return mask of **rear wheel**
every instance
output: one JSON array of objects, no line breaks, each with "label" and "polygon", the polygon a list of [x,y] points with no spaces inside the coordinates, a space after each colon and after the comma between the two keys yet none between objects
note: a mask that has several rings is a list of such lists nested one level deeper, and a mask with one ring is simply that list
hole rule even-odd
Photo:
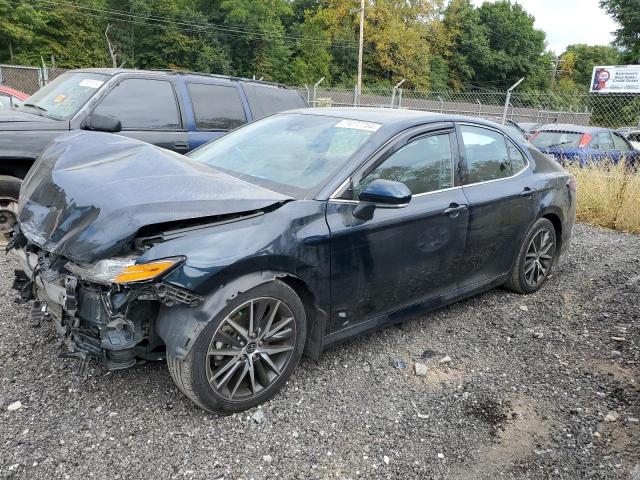
[{"label": "rear wheel", "polygon": [[254,288],[238,296],[206,326],[184,361],[167,355],[168,367],[173,379],[184,394],[204,409],[221,414],[230,414],[251,408],[269,399],[279,390],[289,377],[300,359],[303,350],[306,333],[305,309],[300,299],[289,286],[279,281],[273,281]]},{"label": "rear wheel", "polygon": [[552,223],[544,217],[537,220],[526,235],[516,260],[506,282],[505,287],[515,292],[527,294],[537,291],[544,283],[549,276],[555,260],[557,245],[555,229]]},{"label": "rear wheel", "polygon": [[18,206],[18,199],[20,190],[21,180],[17,178],[9,176],[0,176],[0,247],[4,247],[10,239],[13,227],[17,220]]}]

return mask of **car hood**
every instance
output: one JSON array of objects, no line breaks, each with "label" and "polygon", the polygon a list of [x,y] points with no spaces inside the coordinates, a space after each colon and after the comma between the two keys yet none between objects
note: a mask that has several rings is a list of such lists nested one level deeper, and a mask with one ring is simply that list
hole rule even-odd
[{"label": "car hood", "polygon": [[287,201],[291,198],[222,173],[179,154],[138,141],[111,134],[87,132],[72,132],[58,138],[41,155],[22,184],[18,217],[21,231],[28,240],[46,250],[82,263],[89,263],[109,256],[129,252],[136,234],[142,227],[166,223],[197,220],[202,221],[209,217],[218,221],[221,217],[255,212]]},{"label": "car hood", "polygon": [[61,129],[68,129],[68,121],[56,120],[35,114],[14,110],[4,109],[0,111],[0,131],[19,131],[32,130]]}]

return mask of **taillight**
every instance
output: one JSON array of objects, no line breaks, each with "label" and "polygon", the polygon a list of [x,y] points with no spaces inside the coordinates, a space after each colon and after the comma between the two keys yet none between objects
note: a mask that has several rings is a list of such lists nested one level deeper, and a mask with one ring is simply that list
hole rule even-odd
[{"label": "taillight", "polygon": [[529,135],[528,140],[530,142],[531,142],[537,137],[540,132],[541,131],[536,131]]},{"label": "taillight", "polygon": [[573,192],[577,192],[577,186],[578,188],[576,177],[570,174],[566,184],[571,191]]},{"label": "taillight", "polygon": [[592,136],[586,133],[582,135],[582,136],[578,146],[582,148],[586,147],[591,141],[592,140]]}]

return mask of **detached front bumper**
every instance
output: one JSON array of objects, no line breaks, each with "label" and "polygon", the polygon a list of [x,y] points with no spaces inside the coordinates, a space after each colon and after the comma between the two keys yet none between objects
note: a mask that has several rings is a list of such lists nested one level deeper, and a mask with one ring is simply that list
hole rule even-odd
[{"label": "detached front bumper", "polygon": [[16,271],[15,288],[19,290],[24,300],[35,300],[34,313],[51,319],[62,340],[65,352],[61,355],[75,357],[84,360],[88,357],[102,358],[110,370],[124,369],[133,366],[140,360],[163,360],[165,346],[154,330],[160,307],[178,304],[198,305],[200,298],[171,285],[159,282],[128,286],[96,284],[72,273],[64,266],[69,264],[66,259],[51,255],[31,245],[13,249],[19,260],[21,271]]}]

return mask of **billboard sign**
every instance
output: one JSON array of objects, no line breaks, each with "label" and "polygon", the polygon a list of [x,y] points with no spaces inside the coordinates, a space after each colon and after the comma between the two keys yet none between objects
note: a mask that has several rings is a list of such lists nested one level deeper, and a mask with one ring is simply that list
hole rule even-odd
[{"label": "billboard sign", "polygon": [[594,67],[591,81],[590,91],[598,93],[635,93],[640,94],[640,65],[625,65],[623,66],[598,66]]}]

